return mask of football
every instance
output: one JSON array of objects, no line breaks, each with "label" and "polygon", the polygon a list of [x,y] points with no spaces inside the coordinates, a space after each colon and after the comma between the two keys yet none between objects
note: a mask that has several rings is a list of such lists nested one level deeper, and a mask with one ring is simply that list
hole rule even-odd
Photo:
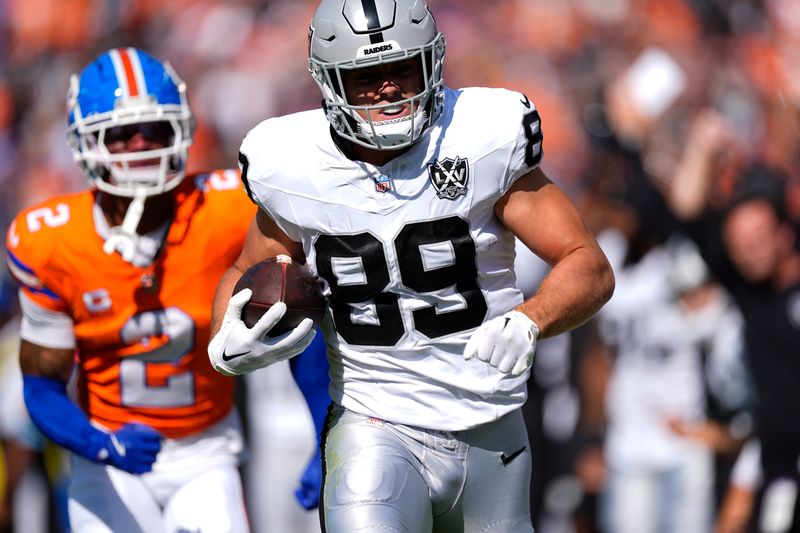
[{"label": "football", "polygon": [[305,318],[311,318],[316,328],[322,319],[325,311],[326,301],[319,284],[309,270],[286,255],[279,256],[262,261],[250,267],[239,279],[234,289],[233,295],[245,288],[252,289],[252,296],[242,311],[242,320],[249,327],[253,327],[268,309],[277,302],[284,302],[287,307],[286,315],[267,333],[269,337],[279,336],[293,329]]}]

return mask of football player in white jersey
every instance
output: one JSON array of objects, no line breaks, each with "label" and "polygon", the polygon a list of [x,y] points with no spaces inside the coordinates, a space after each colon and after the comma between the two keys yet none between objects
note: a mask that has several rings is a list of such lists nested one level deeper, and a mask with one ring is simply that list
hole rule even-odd
[{"label": "football player in white jersey", "polygon": [[[332,404],[324,439],[322,526],[328,532],[377,531],[532,531],[529,503],[531,451],[521,413],[536,340],[569,330],[590,318],[612,294],[614,277],[605,257],[569,199],[539,170],[542,137],[538,112],[527,96],[506,90],[479,88],[455,90],[443,86],[444,39],[423,0],[322,0],[313,18],[309,35],[309,71],[324,95],[324,108],[266,120],[249,132],[241,147],[240,162],[247,191],[259,208],[241,256],[222,278],[217,290],[209,354],[213,366],[223,374],[242,374],[298,354],[314,337],[310,319],[280,337],[265,336],[286,310],[283,304],[274,305],[251,330],[238,317],[251,292],[231,293],[237,278],[253,263],[282,253],[307,264],[322,282],[330,307],[323,325],[330,363]],[[535,294],[526,301],[514,286],[514,235],[553,267]]]}]

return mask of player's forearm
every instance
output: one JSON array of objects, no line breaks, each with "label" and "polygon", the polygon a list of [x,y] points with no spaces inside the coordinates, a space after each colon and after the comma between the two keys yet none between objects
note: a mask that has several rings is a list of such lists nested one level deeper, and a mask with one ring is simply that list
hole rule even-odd
[{"label": "player's forearm", "polygon": [[216,334],[220,327],[234,288],[236,284],[243,272],[235,263],[226,270],[220,279],[216,289],[212,306],[211,326],[210,335],[211,339]]},{"label": "player's forearm", "polygon": [[68,398],[65,382],[53,378],[24,374],[23,379],[23,394],[26,407],[31,419],[42,434],[62,447],[93,461],[99,460],[99,454],[108,440],[107,436],[92,426],[83,411]]},{"label": "player's forearm", "polygon": [[584,323],[595,314],[612,295],[614,287],[614,277],[611,267],[600,249],[596,247],[579,247],[559,261],[545,278],[536,293],[517,308],[533,320],[540,329],[540,338],[551,337],[570,330]]}]

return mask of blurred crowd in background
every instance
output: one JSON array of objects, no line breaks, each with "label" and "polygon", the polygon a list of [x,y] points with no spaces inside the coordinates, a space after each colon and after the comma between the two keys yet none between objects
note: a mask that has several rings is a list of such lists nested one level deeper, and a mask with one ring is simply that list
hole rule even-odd
[{"label": "blurred crowd in background", "polygon": [[[797,0],[427,0],[447,41],[445,80],[450,87],[481,86],[504,87],[526,93],[536,105],[543,121],[545,173],[571,196],[610,256],[619,256],[617,276],[646,257],[662,266],[666,280],[679,248],[672,245],[659,258],[647,255],[659,241],[659,220],[642,220],[643,207],[632,192],[641,179],[656,190],[668,191],[692,142],[712,144],[714,177],[709,204],[722,205],[735,191],[738,171],[757,161],[781,169],[787,213],[794,222],[800,219],[800,4]],[[0,210],[0,227],[4,231],[16,211],[57,193],[85,188],[86,183],[65,142],[65,100],[69,76],[106,48],[134,45],[170,62],[188,86],[189,100],[198,123],[195,143],[190,152],[189,169],[235,168],[238,146],[248,130],[267,117],[313,108],[321,98],[306,69],[308,23],[316,6],[313,0],[7,0],[0,2]],[[618,306],[568,337],[540,348],[527,412],[534,450],[534,519],[541,533],[598,531],[605,522],[596,499],[608,484],[607,455],[602,449],[610,414],[604,397],[610,380],[599,379],[626,363],[618,333],[607,329],[620,321]],[[723,379],[715,402],[708,402],[708,394],[693,397],[701,417],[711,412],[711,404],[724,406],[720,424],[739,423],[727,433],[731,441],[705,441],[713,457],[713,495],[699,512],[708,514],[708,532],[720,507],[736,456],[749,433],[740,415],[749,410],[750,395],[721,391],[730,382]],[[15,316],[13,287],[5,280],[1,301],[4,322]],[[264,531],[304,531],[316,521],[302,525],[262,526]],[[726,339],[728,356],[740,362],[741,341]],[[708,278],[689,276],[690,289],[705,284]],[[276,411],[250,406],[251,418]],[[671,385],[652,389],[668,396],[678,390]],[[688,433],[672,420],[674,434]],[[640,311],[652,301],[630,304]],[[691,357],[708,359],[711,349]],[[251,498],[258,502],[264,496],[251,490]],[[518,271],[523,282],[534,273]],[[254,452],[264,443],[250,439]],[[7,349],[3,369],[14,355]]]}]

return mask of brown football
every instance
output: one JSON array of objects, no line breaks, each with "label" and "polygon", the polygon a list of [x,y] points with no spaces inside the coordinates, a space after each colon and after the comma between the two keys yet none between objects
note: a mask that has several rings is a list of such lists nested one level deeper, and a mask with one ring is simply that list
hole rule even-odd
[{"label": "brown football", "polygon": [[320,285],[308,269],[284,255],[258,262],[249,268],[239,279],[234,289],[234,294],[245,288],[252,289],[252,295],[242,312],[242,321],[251,328],[273,304],[281,301],[287,304],[287,311],[283,318],[269,331],[268,336],[273,337],[281,335],[296,327],[304,318],[311,318],[317,327],[324,316],[326,303]]}]

